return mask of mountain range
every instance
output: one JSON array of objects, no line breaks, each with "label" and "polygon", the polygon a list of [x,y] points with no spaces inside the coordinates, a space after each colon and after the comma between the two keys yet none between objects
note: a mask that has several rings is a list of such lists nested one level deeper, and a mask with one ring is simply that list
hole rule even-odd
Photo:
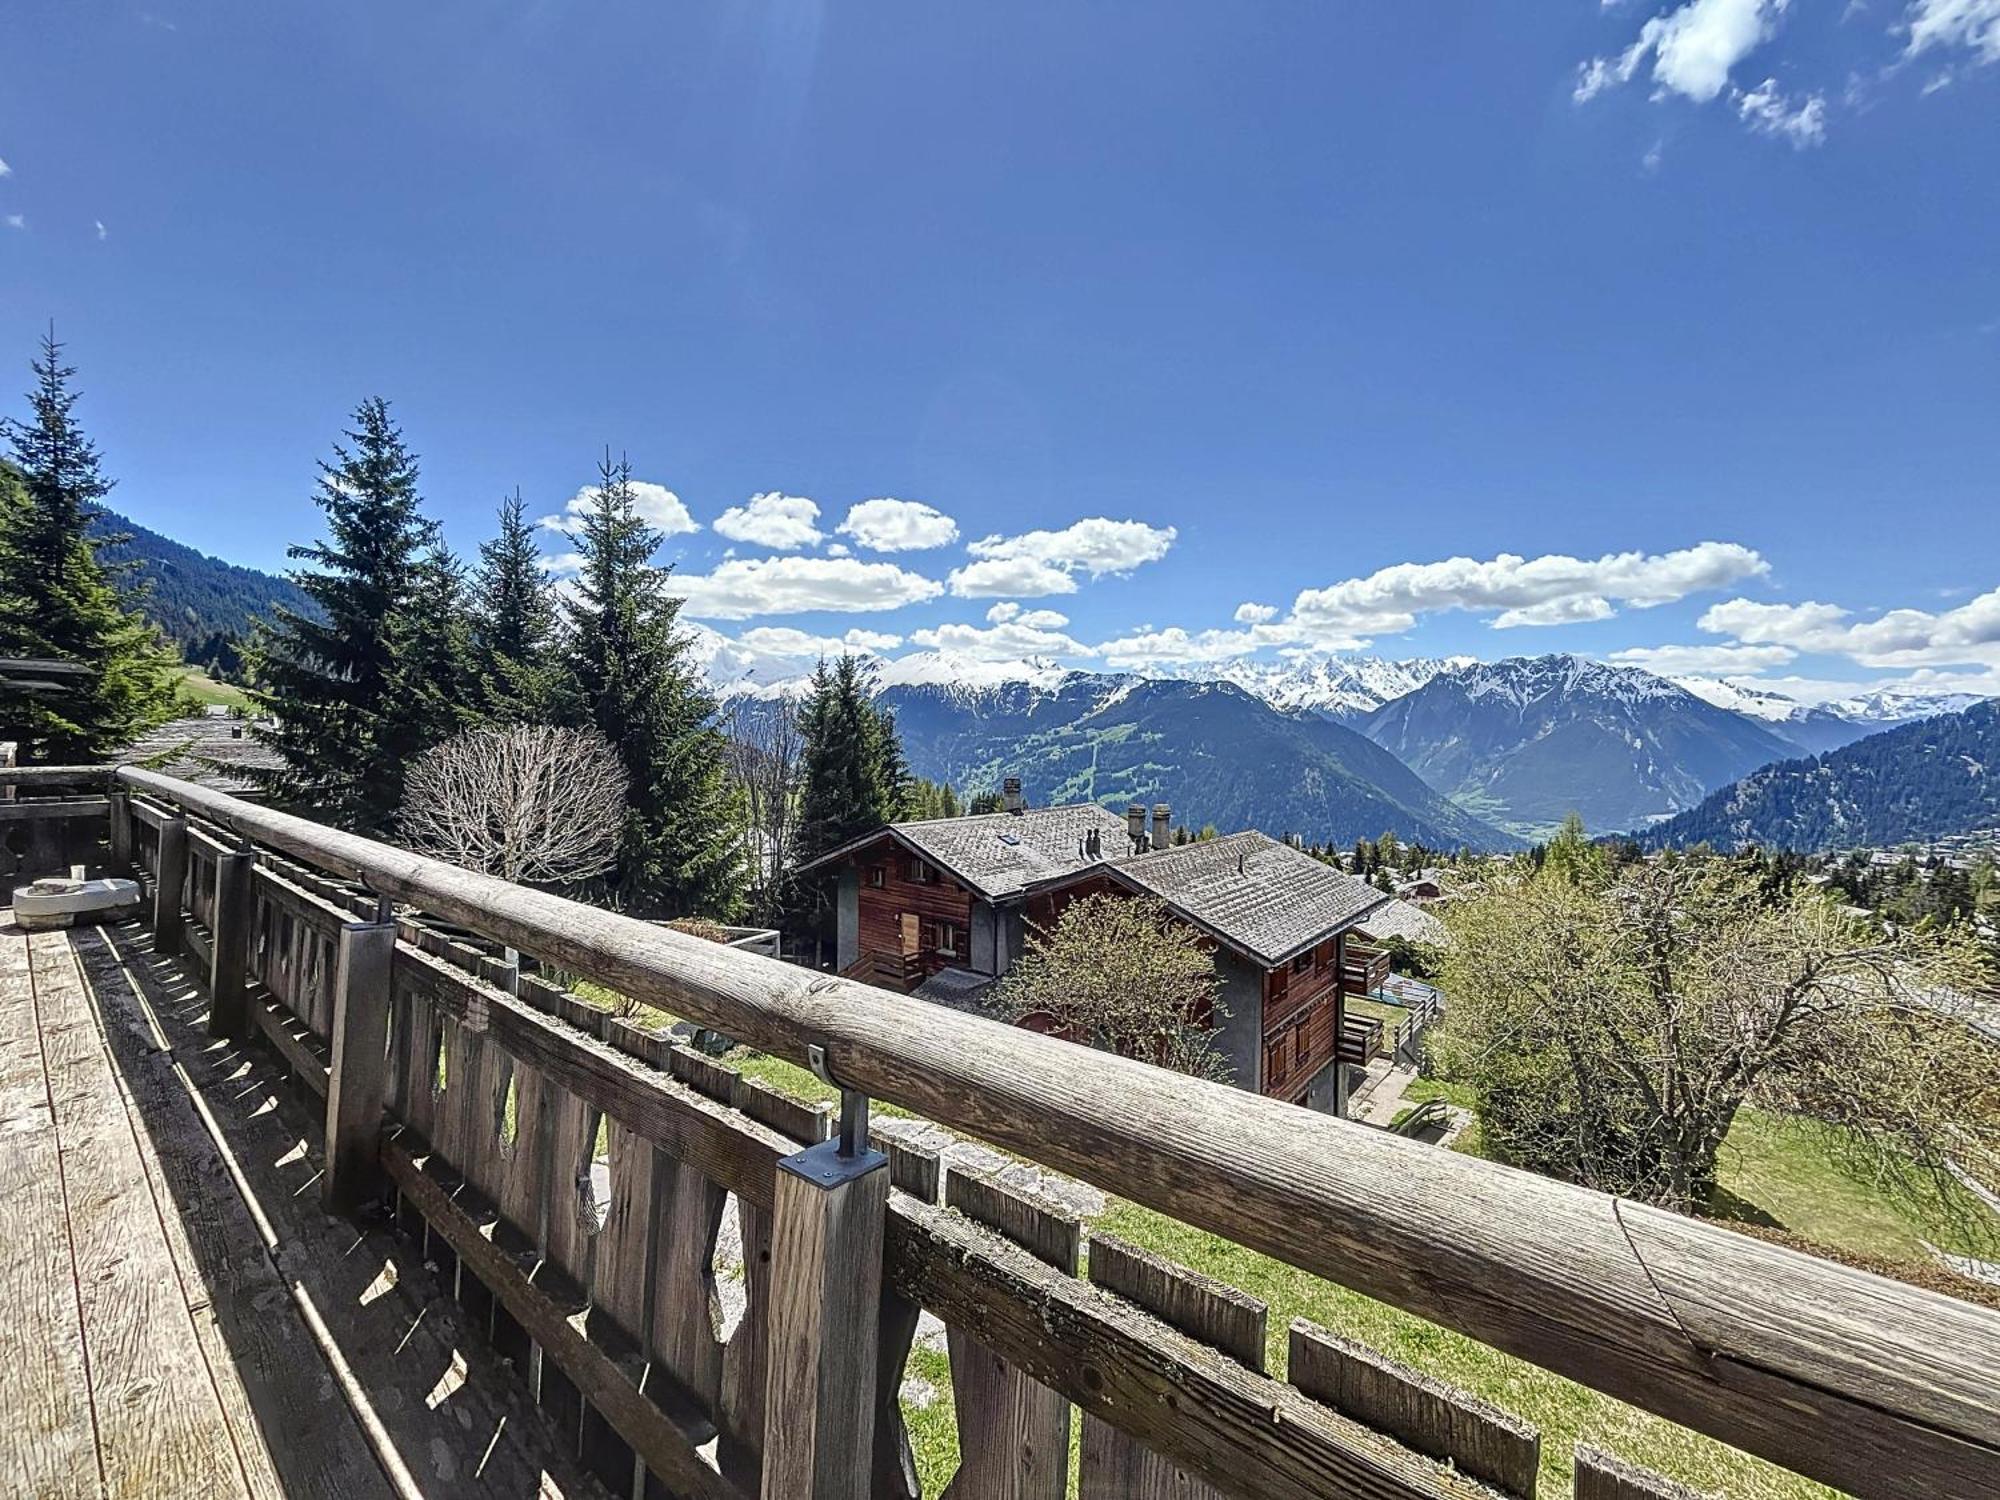
[{"label": "mountain range", "polygon": [[1178,822],[1230,831],[1248,827],[1344,843],[1392,829],[1403,839],[1442,848],[1504,849],[1520,842],[1442,796],[1401,762],[1354,730],[1312,712],[1279,710],[1231,683],[1147,679],[1129,675],[1065,672],[1059,679],[976,686],[960,682],[900,682],[882,689],[877,701],[894,712],[906,755],[914,773],[962,787],[997,787],[1006,775],[1019,775],[1030,802],[1171,803]]},{"label": "mountain range", "polygon": [[1724,850],[1752,844],[1811,852],[1854,847],[1882,847],[2000,826],[2000,699],[1897,727],[1828,753],[1767,766],[1704,799],[1699,805],[1642,832],[1641,843],[1650,849],[1707,842]]},{"label": "mountain range", "polygon": [[[1670,679],[1572,656],[1505,659],[1304,656],[1272,662],[1238,661],[1153,674],[1080,671],[1051,660],[990,661],[947,651],[921,651],[879,663],[877,690],[899,716],[914,771],[974,791],[1019,773],[1037,800],[1088,797],[1116,807],[1130,800],[1173,802],[1180,820],[1228,829],[1252,826],[1340,843],[1386,830],[1433,845],[1495,849],[1543,835],[1574,809],[1593,831],[1675,829],[1661,837],[1717,837],[1716,796],[1760,799],[1761,772],[1840,752],[1883,730],[1956,713],[1980,701],[1968,695],[1881,689],[1813,707],[1744,681],[1692,676]],[[243,637],[278,605],[310,611],[309,600],[288,580],[212,558],[108,511],[98,526],[126,539],[104,549],[150,586],[142,607],[189,654],[216,637]],[[806,687],[797,661],[756,652],[694,623],[694,651],[719,695],[746,703],[796,696]],[[1793,811],[1781,818],[1741,813],[1728,826],[1794,828],[1802,838],[1813,824]],[[1844,793],[1838,805],[1856,809],[1869,799]],[[1922,802],[1922,788],[1906,789],[1905,802]]]},{"label": "mountain range", "polygon": [[1708,702],[1670,681],[1632,667],[1614,667],[1572,655],[1511,659],[1448,671],[1371,713],[1360,726],[1363,732],[1460,805],[1519,835],[1546,836],[1573,810],[1595,831],[1643,826],[1698,802],[1704,794],[1766,763],[1795,755],[1798,747],[1761,723]]}]

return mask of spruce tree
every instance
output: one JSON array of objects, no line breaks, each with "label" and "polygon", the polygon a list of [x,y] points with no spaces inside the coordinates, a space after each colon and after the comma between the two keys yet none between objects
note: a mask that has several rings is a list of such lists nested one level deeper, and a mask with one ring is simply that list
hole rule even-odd
[{"label": "spruce tree", "polygon": [[473,581],[472,649],[486,715],[500,723],[540,722],[555,717],[563,691],[563,668],[558,656],[558,611],[553,587],[544,570],[519,491],[499,507],[499,533],[480,547],[480,562]]},{"label": "spruce tree", "polygon": [[862,658],[850,654],[819,663],[800,713],[804,740],[798,848],[800,860],[808,860],[903,815],[906,770],[893,718],[873,705],[871,669]]},{"label": "spruce tree", "polygon": [[435,537],[419,559],[414,572],[410,604],[398,622],[397,663],[394,696],[406,708],[396,729],[410,760],[481,720],[474,670],[464,565]]},{"label": "spruce tree", "polygon": [[629,461],[612,462],[608,454],[575,540],[582,563],[570,612],[570,662],[582,721],[596,728],[617,749],[629,779],[628,812],[611,893],[625,909],[643,914],[698,915],[726,920],[740,907],[744,878],[745,828],[728,774],[725,742],[714,721],[715,706],[690,655],[691,638],[677,628],[681,601],[669,593],[669,574],[650,563],[665,538],[637,514]]},{"label": "spruce tree", "polygon": [[102,475],[98,451],[77,425],[74,410],[79,395],[68,386],[75,369],[62,363],[60,346],[50,332],[32,366],[31,420],[4,424],[13,466],[0,462],[0,655],[59,659],[84,669],[57,693],[14,694],[0,704],[0,738],[18,741],[23,763],[79,762],[102,758],[170,711],[174,694],[173,657],[160,645],[156,630],[133,611],[97,552],[105,539],[92,537],[89,524],[113,484]]},{"label": "spruce tree", "polygon": [[382,398],[370,398],[356,409],[344,443],[335,444],[331,461],[321,461],[315,500],[326,514],[327,540],[289,552],[308,565],[292,577],[320,610],[316,618],[279,607],[276,622],[253,643],[259,702],[278,722],[263,735],[284,760],[272,788],[293,804],[351,830],[374,833],[388,829],[401,801],[403,774],[422,745],[423,730],[411,708],[408,676],[399,669],[399,654],[409,639],[424,553],[434,539],[434,526],[421,515],[417,464]]}]

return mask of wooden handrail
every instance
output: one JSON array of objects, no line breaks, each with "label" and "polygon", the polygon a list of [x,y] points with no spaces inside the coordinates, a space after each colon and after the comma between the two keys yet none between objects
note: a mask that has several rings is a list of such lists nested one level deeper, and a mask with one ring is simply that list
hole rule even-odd
[{"label": "wooden handrail", "polygon": [[21,786],[90,786],[101,788],[109,784],[117,767],[108,764],[83,766],[0,766],[0,787]]},{"label": "wooden handrail", "polygon": [[144,769],[120,767],[117,781],[305,862],[796,1062],[817,1043],[835,1079],[1441,1324],[1861,1496],[1961,1497],[1993,1494],[2000,1469],[2000,1314],[1646,1207],[941,1007],[923,1008],[850,980],[819,974],[455,867]]}]

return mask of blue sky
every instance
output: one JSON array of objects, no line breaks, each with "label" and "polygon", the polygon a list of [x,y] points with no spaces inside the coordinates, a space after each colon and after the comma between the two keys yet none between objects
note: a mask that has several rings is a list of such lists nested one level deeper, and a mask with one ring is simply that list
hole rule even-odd
[{"label": "blue sky", "polygon": [[517,484],[538,513],[560,516],[606,443],[629,453],[662,518],[687,524],[665,549],[712,627],[781,653],[835,638],[1160,666],[1357,646],[1387,655],[1571,650],[1669,668],[1757,673],[1798,686],[1909,676],[2000,686],[2000,0],[1520,0],[1479,6],[774,4],[70,4],[24,0],[0,24],[0,338],[24,388],[33,341],[51,316],[82,370],[85,410],[135,519],[230,559],[270,568],[315,531],[311,467],[363,395],[388,395],[423,459],[428,502],[467,551]]}]

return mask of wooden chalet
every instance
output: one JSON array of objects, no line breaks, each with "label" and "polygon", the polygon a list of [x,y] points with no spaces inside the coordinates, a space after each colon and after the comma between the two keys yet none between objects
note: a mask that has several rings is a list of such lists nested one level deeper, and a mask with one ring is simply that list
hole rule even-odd
[{"label": "wooden chalet", "polygon": [[1346,1091],[1340,1064],[1363,1066],[1370,1043],[1360,1027],[1350,1036],[1342,1003],[1345,995],[1378,991],[1387,970],[1387,954],[1350,938],[1357,926],[1393,898],[1261,832],[1249,831],[1207,841],[1149,849],[1040,884],[1028,897],[1027,918],[1037,924],[1051,924],[1070,901],[1099,890],[1157,899],[1170,914],[1196,928],[1208,940],[1223,984],[1219,1042],[1240,1086],[1330,1113],[1342,1113]]},{"label": "wooden chalet", "polygon": [[1129,851],[1127,823],[1094,804],[1031,809],[1016,806],[1015,810],[985,815],[894,823],[842,846],[801,867],[800,875],[836,875],[837,966],[844,975],[908,993],[945,971],[960,971],[955,988],[963,993],[967,976],[992,980],[1005,973],[1022,949],[1023,900],[1028,889],[1084,871],[1110,855]]},{"label": "wooden chalet", "polygon": [[1012,967],[1030,927],[1048,928],[1072,900],[1097,891],[1151,897],[1203,935],[1222,978],[1220,1044],[1240,1086],[1332,1113],[1340,1113],[1345,1093],[1339,1063],[1364,1066],[1372,1043],[1362,1027],[1348,1035],[1341,997],[1378,991],[1387,974],[1388,954],[1347,938],[1351,927],[1392,898],[1263,833],[1249,832],[1177,847],[1170,845],[1170,808],[1133,806],[1124,820],[1093,803],[1027,810],[1016,807],[996,814],[891,824],[804,865],[802,873],[837,873],[837,966],[845,976],[949,1004],[964,1004]]}]

